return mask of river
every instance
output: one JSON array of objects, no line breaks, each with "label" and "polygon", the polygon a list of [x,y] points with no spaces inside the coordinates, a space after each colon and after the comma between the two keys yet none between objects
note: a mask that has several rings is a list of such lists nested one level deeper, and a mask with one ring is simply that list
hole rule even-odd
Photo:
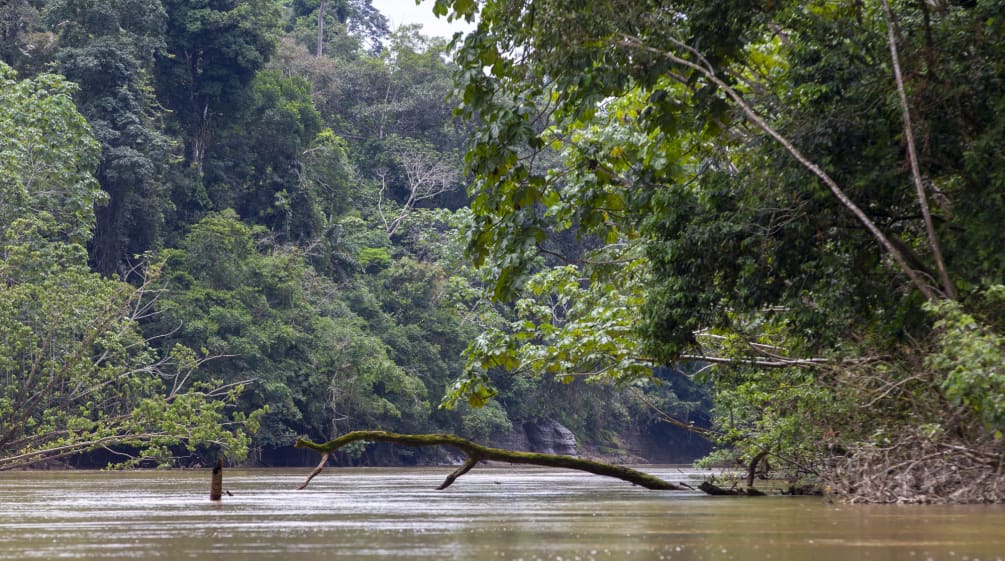
[{"label": "river", "polygon": [[[225,470],[224,487],[234,494],[215,504],[208,500],[209,471],[121,472],[24,472],[0,474],[0,559],[120,559],[284,561],[295,559],[522,561],[735,560],[808,561],[1005,561],[1005,506],[851,506],[808,497],[722,498],[679,492],[647,491],[616,480],[570,471],[480,466],[444,491],[434,490],[451,468],[371,469],[327,469],[304,491],[294,490],[308,471]],[[673,481],[685,481],[694,474],[666,467],[646,470]]]}]

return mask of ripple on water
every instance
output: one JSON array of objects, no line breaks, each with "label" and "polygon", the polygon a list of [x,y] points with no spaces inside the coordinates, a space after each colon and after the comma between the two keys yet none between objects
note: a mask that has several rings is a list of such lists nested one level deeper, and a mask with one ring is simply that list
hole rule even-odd
[{"label": "ripple on water", "polygon": [[[627,559],[662,560],[790,559],[841,560],[1001,559],[1005,551],[1005,510],[1001,507],[833,507],[813,498],[711,499],[696,494],[647,491],[613,480],[578,473],[535,469],[479,468],[442,493],[434,490],[449,468],[384,470],[332,469],[316,479],[307,491],[294,491],[305,473],[231,470],[225,474],[225,486],[235,494],[216,504],[208,502],[208,475],[202,472],[54,473],[21,473],[0,475],[0,559],[101,559],[116,558],[284,560],[293,558],[342,560],[415,559],[594,561]],[[665,478],[682,481],[688,474],[666,469],[652,471]]]}]

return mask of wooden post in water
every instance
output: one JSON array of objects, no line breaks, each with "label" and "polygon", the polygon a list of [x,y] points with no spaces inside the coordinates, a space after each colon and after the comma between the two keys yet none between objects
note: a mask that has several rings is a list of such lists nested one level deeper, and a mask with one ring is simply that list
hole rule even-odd
[{"label": "wooden post in water", "polygon": [[210,499],[212,501],[220,501],[222,497],[222,469],[223,471],[222,459],[218,458],[212,472]]}]

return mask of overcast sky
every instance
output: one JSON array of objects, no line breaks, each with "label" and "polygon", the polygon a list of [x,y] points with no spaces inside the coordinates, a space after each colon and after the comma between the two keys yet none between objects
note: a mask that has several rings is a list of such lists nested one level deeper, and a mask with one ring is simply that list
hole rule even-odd
[{"label": "overcast sky", "polygon": [[462,22],[447,23],[446,18],[438,18],[432,14],[433,0],[423,0],[422,4],[417,6],[414,0],[372,0],[372,5],[382,12],[388,19],[392,30],[402,25],[416,23],[422,24],[424,35],[451,38],[454,32],[469,29],[467,25]]}]

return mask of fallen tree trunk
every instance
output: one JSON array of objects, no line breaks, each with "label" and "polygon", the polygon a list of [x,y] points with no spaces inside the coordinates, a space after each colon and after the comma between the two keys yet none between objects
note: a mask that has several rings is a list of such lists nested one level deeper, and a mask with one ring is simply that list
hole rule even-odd
[{"label": "fallen tree trunk", "polygon": [[700,483],[698,488],[702,491],[709,495],[716,496],[764,496],[764,493],[752,487],[742,488],[726,488],[718,486],[707,481]]},{"label": "fallen tree trunk", "polygon": [[457,449],[467,456],[467,461],[448,476],[438,489],[442,490],[450,486],[456,479],[469,471],[480,461],[494,461],[578,470],[623,480],[648,489],[661,490],[683,490],[691,488],[683,484],[675,484],[645,473],[625,467],[562,455],[514,451],[483,446],[452,434],[400,434],[381,431],[353,431],[328,442],[320,444],[299,438],[294,447],[311,449],[323,455],[321,462],[307,477],[298,489],[305,489],[312,479],[324,469],[331,453],[348,444],[359,441],[386,442],[410,447],[447,446]]}]

